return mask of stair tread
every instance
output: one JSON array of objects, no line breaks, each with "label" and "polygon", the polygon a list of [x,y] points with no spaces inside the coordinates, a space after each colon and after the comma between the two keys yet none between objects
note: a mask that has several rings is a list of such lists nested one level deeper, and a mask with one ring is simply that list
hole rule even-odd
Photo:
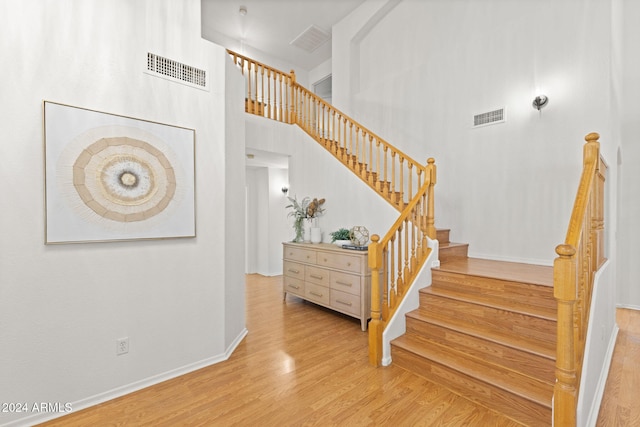
[{"label": "stair tread", "polygon": [[426,347],[419,339],[408,333],[392,341],[393,345],[437,363],[447,366],[459,372],[517,395],[545,407],[550,408],[553,391],[553,385],[528,376],[474,357],[464,355],[454,350],[448,349],[434,343]]},{"label": "stair tread", "polygon": [[556,349],[555,344],[544,341],[533,339],[522,335],[510,334],[484,328],[477,328],[455,318],[443,318],[434,313],[418,308],[418,309],[407,313],[406,317],[420,321],[427,322],[473,336],[482,338],[509,347],[520,350],[525,351],[550,359],[555,360]]},{"label": "stair tread", "polygon": [[504,280],[553,287],[553,267],[522,263],[474,258],[456,258],[443,263],[436,270],[444,271],[475,276],[487,277]]},{"label": "stair tread", "polygon": [[439,289],[433,286],[422,288],[419,292],[426,294],[450,298],[465,302],[487,306],[502,310],[514,312],[545,319],[555,321],[557,320],[557,310],[554,308],[550,308],[532,305],[521,302],[521,300],[513,298],[509,299],[505,298],[499,298],[491,295],[473,294],[446,289]]},{"label": "stair tread", "polygon": [[459,247],[464,246],[468,246],[468,243],[447,242],[444,242],[439,244],[439,248],[441,249],[446,248]]}]

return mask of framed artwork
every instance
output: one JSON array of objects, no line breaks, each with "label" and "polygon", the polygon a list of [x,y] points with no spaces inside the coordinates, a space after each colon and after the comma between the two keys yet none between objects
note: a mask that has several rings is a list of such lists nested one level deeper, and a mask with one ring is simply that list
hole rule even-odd
[{"label": "framed artwork", "polygon": [[195,237],[195,130],[45,101],[43,102],[45,177],[45,244],[118,241],[141,239],[158,239]]}]

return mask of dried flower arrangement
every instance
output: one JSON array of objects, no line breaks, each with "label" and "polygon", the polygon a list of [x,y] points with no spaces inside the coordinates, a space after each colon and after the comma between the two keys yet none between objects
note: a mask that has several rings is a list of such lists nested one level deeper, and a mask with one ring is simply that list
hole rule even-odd
[{"label": "dried flower arrangement", "polygon": [[294,229],[296,234],[294,242],[301,242],[303,239],[303,220],[315,218],[321,215],[325,211],[321,206],[325,203],[325,198],[320,199],[307,197],[303,198],[301,202],[298,202],[295,196],[293,198],[289,197],[288,198],[291,203],[284,208],[290,208],[291,210],[288,215],[290,217],[294,217]]}]

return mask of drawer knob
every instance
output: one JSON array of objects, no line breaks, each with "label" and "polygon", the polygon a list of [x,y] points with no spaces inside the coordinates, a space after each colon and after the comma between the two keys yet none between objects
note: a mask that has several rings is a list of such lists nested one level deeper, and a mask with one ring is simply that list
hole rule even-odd
[{"label": "drawer knob", "polygon": [[336,299],[336,302],[347,306],[352,306],[352,303],[350,302],[346,302]]},{"label": "drawer knob", "polygon": [[320,294],[312,291],[312,292],[309,293],[311,294],[318,297],[322,297],[323,295],[324,294]]},{"label": "drawer knob", "polygon": [[296,285],[289,284],[288,287],[296,289],[299,289],[300,287]]},{"label": "drawer knob", "polygon": [[351,266],[351,262],[347,262],[347,266]]},{"label": "drawer knob", "polygon": [[295,274],[299,274],[301,272],[298,270],[292,269],[288,269],[288,271]]},{"label": "drawer knob", "polygon": [[310,277],[321,280],[324,277],[319,275],[310,274]]},{"label": "drawer knob", "polygon": [[352,287],[350,286],[354,286],[352,285],[354,284],[345,282],[339,281],[337,279],[336,284]]}]

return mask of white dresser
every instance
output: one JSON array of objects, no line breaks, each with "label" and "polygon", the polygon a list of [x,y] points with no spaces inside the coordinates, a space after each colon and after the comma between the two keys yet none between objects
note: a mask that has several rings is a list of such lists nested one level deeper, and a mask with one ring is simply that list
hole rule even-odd
[{"label": "white dresser", "polygon": [[285,300],[288,293],[361,320],[361,327],[364,332],[367,328],[367,321],[370,317],[370,292],[371,284],[370,271],[368,267],[368,252],[344,249],[332,244],[283,243],[283,291]]}]

